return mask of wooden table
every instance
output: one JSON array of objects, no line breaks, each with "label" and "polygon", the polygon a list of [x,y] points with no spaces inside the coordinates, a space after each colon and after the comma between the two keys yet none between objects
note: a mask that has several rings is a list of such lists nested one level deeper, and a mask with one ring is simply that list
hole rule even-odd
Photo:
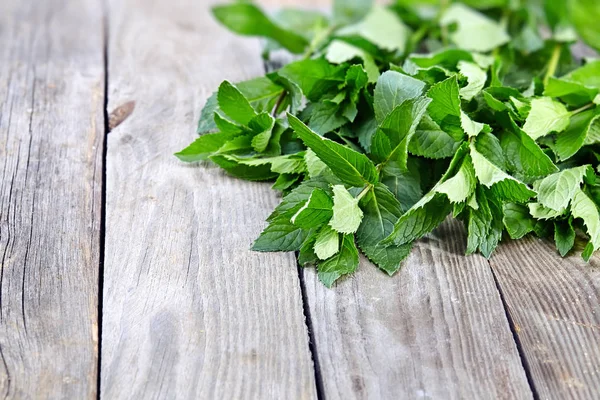
[{"label": "wooden table", "polygon": [[[12,399],[233,399],[419,399],[600,399],[600,258],[585,264],[577,254],[561,261],[550,243],[532,238],[502,245],[490,261],[478,256],[464,257],[464,228],[450,221],[418,243],[400,274],[390,279],[364,260],[358,273],[329,290],[320,285],[313,269],[299,270],[293,254],[258,254],[248,250],[278,199],[268,184],[242,182],[228,177],[216,169],[183,165],[171,155],[191,141],[201,106],[223,79],[237,81],[263,74],[259,41],[233,36],[211,20],[208,0],[1,0],[0,15],[0,397]],[[296,0],[304,6],[325,6],[322,1]],[[269,7],[293,2],[271,0]]]}]

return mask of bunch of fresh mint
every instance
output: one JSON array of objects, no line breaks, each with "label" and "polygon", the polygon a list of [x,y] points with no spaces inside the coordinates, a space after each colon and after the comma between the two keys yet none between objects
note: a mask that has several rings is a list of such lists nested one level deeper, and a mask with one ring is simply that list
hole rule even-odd
[{"label": "bunch of fresh mint", "polygon": [[573,58],[570,45],[583,41],[597,50],[600,46],[600,2],[596,0],[472,0],[461,2],[404,0],[388,7],[374,6],[370,0],[337,1],[330,18],[314,11],[286,10],[270,17],[248,1],[213,8],[215,17],[235,33],[266,37],[265,58],[282,49],[298,55],[293,62],[266,76],[235,84],[224,82],[203,109],[198,130],[200,137],[176,156],[187,162],[210,160],[233,176],[253,181],[274,180],[273,188],[284,193],[283,200],[268,219],[268,226],[252,246],[256,251],[296,251],[300,265],[316,265],[320,279],[328,288],[339,278],[358,269],[359,249],[375,264],[392,276],[399,269],[414,243],[451,215],[464,222],[468,232],[467,253],[479,252],[489,258],[505,232],[514,240],[533,232],[540,237],[553,236],[559,253],[564,256],[573,248],[577,234],[589,241],[582,255],[587,260],[600,246],[600,184],[596,176],[600,153],[600,60]]}]

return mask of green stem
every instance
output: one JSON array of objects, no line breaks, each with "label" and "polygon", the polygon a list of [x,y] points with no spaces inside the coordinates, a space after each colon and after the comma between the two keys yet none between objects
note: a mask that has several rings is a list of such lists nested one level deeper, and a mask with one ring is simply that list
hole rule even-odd
[{"label": "green stem", "polygon": [[578,114],[591,108],[597,105],[594,103],[590,103],[577,109],[571,112],[571,116]]},{"label": "green stem", "polygon": [[360,192],[356,198],[359,202],[373,187],[373,185],[371,184],[369,184]]},{"label": "green stem", "polygon": [[330,37],[338,28],[338,26],[334,25],[324,30],[320,33],[317,33],[311,42],[308,48],[302,57],[303,61],[304,60],[311,58],[314,53],[320,48],[324,40]]},{"label": "green stem", "polygon": [[562,48],[561,44],[556,44],[548,64],[547,70],[543,82],[545,87],[548,85],[549,79],[555,75],[557,69],[561,54]]}]

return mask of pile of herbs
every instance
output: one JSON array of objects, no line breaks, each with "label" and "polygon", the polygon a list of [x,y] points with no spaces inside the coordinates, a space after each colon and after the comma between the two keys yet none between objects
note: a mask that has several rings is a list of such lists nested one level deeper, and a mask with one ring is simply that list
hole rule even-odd
[{"label": "pile of herbs", "polygon": [[199,138],[176,155],[185,162],[211,161],[235,177],[255,181],[274,180],[273,188],[283,193],[283,199],[268,219],[268,226],[252,246],[257,251],[296,251],[300,265],[315,265],[320,279],[328,288],[339,278],[358,269],[359,249],[376,265],[390,275],[398,271],[415,241],[432,231],[451,214],[467,226],[467,254],[478,252],[489,258],[504,235],[516,240],[530,233],[553,238],[561,256],[571,251],[577,235],[588,242],[582,254],[586,261],[600,246],[600,185],[596,173],[600,157],[600,61],[591,57],[579,59],[572,56],[572,44],[600,47],[600,3],[595,0],[472,0],[461,2],[431,2],[404,0],[387,7],[373,5],[370,0],[336,1],[330,16],[313,11],[285,10],[270,16],[249,1],[213,7],[214,17],[235,33],[266,38],[263,56],[268,59],[284,50],[295,55],[292,62],[265,76],[238,83],[223,82],[202,111],[198,129]]}]

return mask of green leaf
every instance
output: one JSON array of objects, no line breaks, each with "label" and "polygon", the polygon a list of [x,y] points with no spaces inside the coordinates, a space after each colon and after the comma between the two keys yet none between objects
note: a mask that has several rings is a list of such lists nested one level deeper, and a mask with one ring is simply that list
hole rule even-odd
[{"label": "green leaf", "polygon": [[468,79],[468,85],[460,89],[459,93],[462,98],[468,101],[472,100],[477,95],[481,92],[485,85],[487,78],[487,73],[476,64],[471,62],[463,61],[458,62],[458,68],[460,73]]},{"label": "green leaf", "polygon": [[373,5],[373,0],[335,0],[333,8],[333,19],[335,24],[343,25],[355,22],[363,18],[369,11]]},{"label": "green leaf", "polygon": [[561,132],[569,126],[570,118],[571,114],[563,104],[548,97],[533,99],[531,103],[531,110],[522,129],[533,139],[536,140],[553,132]]},{"label": "green leaf", "polygon": [[433,159],[437,159],[451,157],[456,151],[460,145],[461,141],[456,141],[454,137],[440,128],[441,127],[426,114],[420,122],[414,135],[409,145],[409,150],[412,154]]},{"label": "green leaf", "polygon": [[274,126],[275,126],[275,120],[272,116],[265,112],[264,112],[251,119],[248,125],[251,130],[257,133],[252,140],[252,146],[256,152],[264,152],[267,148],[269,144]]},{"label": "green leaf", "polygon": [[354,25],[348,26],[337,32],[338,35],[345,36],[359,36],[383,50],[387,51],[403,53],[405,52],[410,32],[409,28],[405,26],[394,12],[382,6],[374,6],[362,21]]},{"label": "green leaf", "polygon": [[325,172],[330,171],[326,164],[322,162],[314,152],[310,148],[306,152],[304,157],[308,173],[310,178],[313,178],[320,175]]},{"label": "green leaf", "polygon": [[284,91],[284,88],[267,77],[259,77],[240,82],[235,85],[256,111],[258,113],[266,112],[269,113],[273,110],[277,101]]},{"label": "green leaf", "polygon": [[572,225],[570,221],[558,221],[554,223],[555,229],[555,233],[554,237],[557,249],[562,257],[565,257],[574,245],[576,234],[575,230]]},{"label": "green leaf", "polygon": [[595,109],[590,109],[572,116],[569,127],[557,137],[555,145],[553,149],[560,161],[564,161],[572,157],[586,144],[593,144],[590,133],[594,131],[595,122],[600,120],[600,113]]},{"label": "green leaf", "polygon": [[425,114],[428,106],[431,100],[424,97],[407,100],[393,110],[385,119],[381,124],[373,139],[371,147],[372,152],[376,159],[385,164],[391,161],[395,161],[401,168],[406,169],[407,165],[408,151],[408,146],[415,132],[419,123]]},{"label": "green leaf", "polygon": [[280,174],[277,178],[275,182],[272,187],[272,189],[284,192],[289,189],[300,181],[302,177],[300,175],[290,174]]},{"label": "green leaf", "polygon": [[589,45],[600,51],[600,31],[597,25],[600,18],[600,4],[595,0],[569,0],[567,3],[569,8],[571,20],[575,26],[581,38]]},{"label": "green leaf", "polygon": [[296,251],[300,250],[302,244],[308,236],[309,232],[292,224],[286,216],[281,216],[272,221],[253,244],[252,250],[263,252],[279,252]]},{"label": "green leaf", "polygon": [[350,121],[344,116],[340,105],[330,101],[325,100],[315,105],[312,109],[309,124],[310,129],[322,135],[337,129]]},{"label": "green leaf", "polygon": [[544,92],[544,96],[555,97],[559,97],[568,104],[574,106],[582,106],[593,101],[600,92],[600,60],[592,61],[560,78],[550,78]]},{"label": "green leaf", "polygon": [[330,62],[336,64],[342,64],[356,58],[362,59],[363,61],[364,67],[367,73],[369,82],[376,82],[380,75],[380,73],[375,61],[371,55],[363,50],[340,40],[333,40],[327,48],[326,55],[326,59]]},{"label": "green leaf", "polygon": [[333,256],[338,253],[339,249],[339,233],[335,231],[327,225],[324,225],[318,235],[314,244],[314,251],[319,260],[325,260]]},{"label": "green leaf", "polygon": [[319,279],[326,287],[330,288],[336,280],[345,275],[355,272],[359,264],[359,255],[355,244],[353,235],[344,235],[340,249],[338,253],[326,261],[322,262],[318,265],[318,275]]},{"label": "green leaf", "polygon": [[278,26],[272,21],[257,7],[250,3],[243,2],[226,5],[221,5],[213,7],[212,11],[217,20],[234,32],[242,35],[257,36],[268,38],[275,41],[292,53],[301,54],[309,43],[305,38],[293,32]]},{"label": "green leaf", "polygon": [[373,184],[378,182],[378,173],[374,165],[366,156],[328,139],[321,137],[312,131],[297,118],[289,113],[288,118],[290,125],[307,146],[313,150],[317,155],[332,171],[343,182],[353,186],[363,186],[370,183]]},{"label": "green leaf", "polygon": [[539,202],[544,206],[558,211],[563,210],[567,207],[580,187],[584,177],[590,168],[589,164],[584,166],[562,170],[562,171],[551,175],[541,180],[535,182],[533,186],[534,190],[538,193],[537,197]]},{"label": "green leaf", "polygon": [[332,65],[326,60],[321,58],[296,61],[288,64],[278,71],[278,74],[291,81],[297,85],[308,99],[312,101],[317,101],[325,94],[345,81],[346,68],[343,65],[339,66]]},{"label": "green leaf", "polygon": [[187,162],[194,162],[207,160],[209,156],[218,151],[231,137],[220,133],[214,134],[207,134],[200,137],[187,147],[174,155],[182,161]]},{"label": "green leaf", "polygon": [[423,192],[421,185],[420,169],[421,165],[417,163],[415,159],[408,159],[408,169],[402,169],[393,163],[387,164],[382,170],[382,176],[381,181],[394,195],[399,201],[402,212],[407,211],[423,197]]},{"label": "green leaf", "polygon": [[321,189],[315,188],[304,206],[298,210],[291,219],[292,223],[305,229],[315,228],[327,223],[331,218],[333,214],[332,208],[333,204],[332,200],[326,192]]},{"label": "green leaf", "polygon": [[534,221],[529,213],[528,207],[520,204],[510,203],[505,203],[503,206],[503,223],[508,233],[512,239],[519,239],[523,237],[534,230]]},{"label": "green leaf", "polygon": [[489,258],[501,239],[503,229],[502,214],[493,200],[485,190],[480,187],[479,186],[476,197],[478,208],[469,207],[468,218],[468,234],[466,254],[468,255],[479,251],[487,258]]},{"label": "green leaf", "polygon": [[304,173],[306,169],[303,157],[300,155],[292,154],[294,155],[288,155],[272,157],[258,158],[245,158],[233,156],[228,156],[228,159],[235,161],[239,164],[248,166],[257,167],[259,166],[270,165],[271,171],[278,174],[297,174]]},{"label": "green leaf", "polygon": [[[441,125],[449,120],[455,125],[460,126],[461,109],[460,105],[461,105],[458,82],[456,77],[452,77],[436,84],[430,88],[426,95],[432,99],[432,101],[428,110],[431,117],[434,121]],[[452,117],[454,117],[454,122],[452,122]]]},{"label": "green leaf", "polygon": [[578,189],[575,194],[571,206],[571,212],[574,218],[578,218],[582,220],[587,230],[590,240],[589,244],[590,248],[585,250],[583,255],[587,262],[591,256],[600,246],[600,216],[597,208],[595,204],[582,190]]},{"label": "green leaf", "polygon": [[229,118],[238,123],[247,126],[252,119],[258,115],[249,102],[239,90],[233,85],[227,81],[225,81],[219,86],[218,97],[218,103],[220,108]]},{"label": "green leaf", "polygon": [[197,132],[198,134],[213,133],[218,131],[217,127],[214,121],[214,117],[215,113],[218,109],[218,103],[217,96],[218,92],[215,92],[208,98],[201,112],[201,115],[198,123]]},{"label": "green leaf", "polygon": [[425,87],[425,83],[409,76],[393,71],[389,71],[381,75],[376,85],[374,97],[374,108],[377,121],[380,123],[398,106],[408,100],[421,96]]},{"label": "green leaf", "polygon": [[488,188],[498,197],[508,201],[518,202],[520,203],[528,201],[531,197],[535,196],[535,192],[531,191],[526,185],[503,171],[478,152],[474,144],[470,145],[470,153],[475,173],[479,182]]},{"label": "green leaf", "polygon": [[477,182],[474,169],[469,155],[466,155],[457,173],[453,177],[438,185],[436,191],[440,193],[446,194],[451,203],[460,203],[465,201],[473,194]]},{"label": "green leaf", "polygon": [[363,213],[358,204],[359,200],[355,198],[347,191],[343,185],[335,185],[333,188],[333,216],[330,221],[329,224],[335,231],[346,234],[355,233],[358,229],[363,217]]},{"label": "green leaf", "polygon": [[357,232],[357,242],[359,247],[369,259],[380,268],[391,276],[399,270],[401,263],[409,254],[411,249],[411,245],[405,245],[397,246],[392,244],[387,246],[381,243],[385,238],[391,234],[394,229],[394,225],[403,213],[399,202],[396,198],[385,186],[378,184],[361,201],[361,205],[364,212],[364,218]]},{"label": "green leaf", "polygon": [[529,209],[529,213],[536,219],[543,220],[558,218],[564,214],[565,210],[561,210],[559,211],[548,208],[539,203],[529,203],[528,205]]},{"label": "green leaf", "polygon": [[226,170],[229,174],[235,177],[247,180],[254,181],[269,180],[274,178],[278,175],[271,171],[270,165],[260,165],[256,166],[246,165],[239,162],[240,160],[233,156],[227,155],[214,155],[209,158],[222,168]]},{"label": "green leaf", "polygon": [[463,5],[458,3],[454,3],[446,10],[439,23],[446,28],[456,23],[457,29],[449,34],[450,40],[460,48],[472,51],[487,52],[509,42],[510,38],[505,29],[498,23],[482,14]]},{"label": "green leaf", "polygon": [[[463,173],[459,171],[468,163],[468,159],[465,160],[466,150],[465,146],[462,146],[455,155],[446,173],[434,188],[409,209],[404,215],[402,215],[395,225],[394,230],[383,242],[384,245],[390,244],[401,245],[408,244],[430,232],[442,222],[452,210],[452,205],[448,197],[449,191],[454,201],[455,200],[468,197],[472,192],[470,185],[460,185],[453,189],[449,187],[443,187],[444,183],[452,177]],[[460,182],[462,178],[458,177],[454,182]],[[459,173],[453,173],[456,169]],[[441,192],[437,189],[443,188]]]},{"label": "green leaf", "polygon": [[267,221],[272,221],[276,218],[287,213],[290,219],[308,200],[314,189],[318,188],[323,190],[330,195],[332,194],[330,188],[330,181],[321,175],[320,176],[303,181],[297,188],[294,189],[282,199],[281,203],[276,207],[272,214],[268,217]]},{"label": "green leaf", "polygon": [[506,158],[509,169],[522,179],[529,182],[540,178],[559,171],[551,160],[531,137],[521,130],[507,114],[500,114],[497,119],[505,129],[500,135],[500,142]]},{"label": "green leaf", "polygon": [[[486,126],[485,124],[473,121],[467,114],[461,111],[461,118],[460,116],[462,130],[464,130],[468,137],[475,137],[479,135],[483,131]],[[487,126],[488,131],[490,126]]]}]

